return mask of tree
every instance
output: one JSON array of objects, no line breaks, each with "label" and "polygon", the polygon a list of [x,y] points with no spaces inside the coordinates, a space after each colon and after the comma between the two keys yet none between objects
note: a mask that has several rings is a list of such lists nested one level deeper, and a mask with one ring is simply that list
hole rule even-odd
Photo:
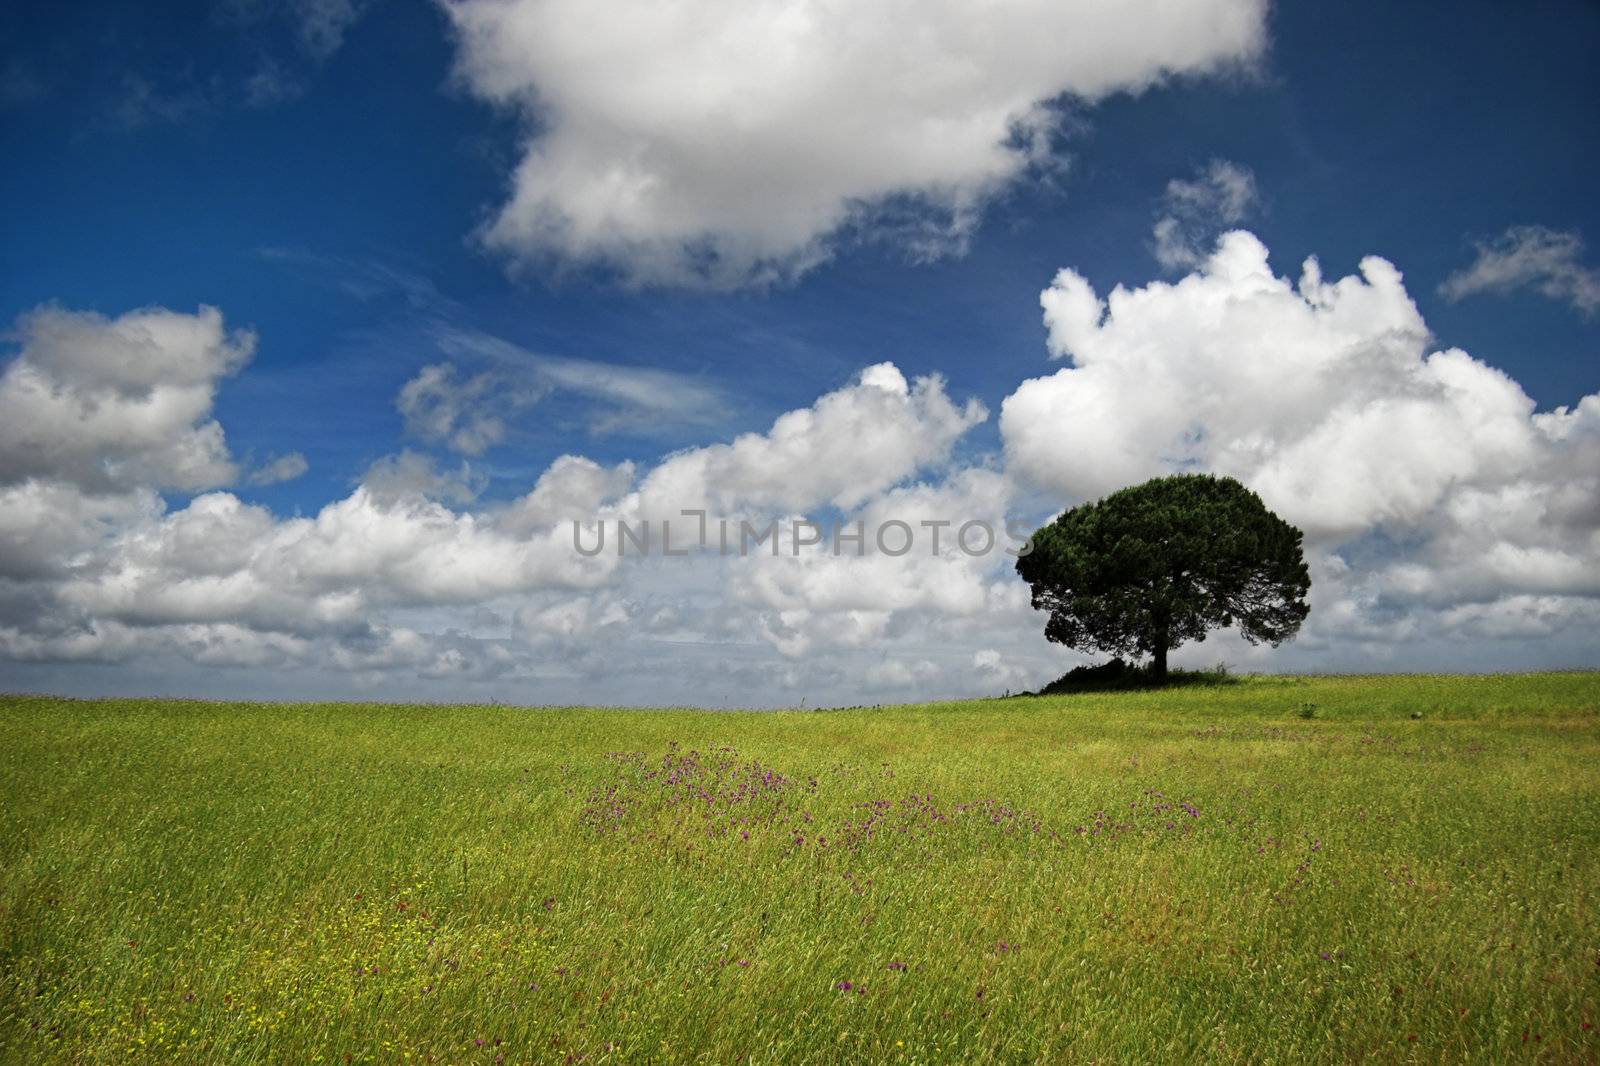
[{"label": "tree", "polygon": [[1209,630],[1236,624],[1247,641],[1275,646],[1295,635],[1310,609],[1305,599],[1311,581],[1301,550],[1302,532],[1267,509],[1259,497],[1235,479],[1208,475],[1177,475],[1155,479],[1068,510],[1033,535],[1031,551],[1017,559],[1017,571],[1032,587],[1032,606],[1049,612],[1045,633],[1049,640],[1080,649],[1150,658],[1155,679],[1166,679],[1168,651],[1190,640],[1202,641]]}]

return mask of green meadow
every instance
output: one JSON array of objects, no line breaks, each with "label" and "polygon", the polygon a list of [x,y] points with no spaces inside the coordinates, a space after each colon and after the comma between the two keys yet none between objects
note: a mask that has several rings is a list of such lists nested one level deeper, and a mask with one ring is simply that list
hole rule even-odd
[{"label": "green meadow", "polygon": [[0,698],[0,1059],[27,1063],[1178,1062],[1600,1061],[1600,674],[1251,678],[1165,689],[827,711],[754,713]]}]

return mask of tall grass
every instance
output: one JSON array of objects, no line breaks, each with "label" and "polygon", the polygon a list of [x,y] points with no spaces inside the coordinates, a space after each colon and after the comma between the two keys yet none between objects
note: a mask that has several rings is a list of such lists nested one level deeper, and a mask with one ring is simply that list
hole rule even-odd
[{"label": "tall grass", "polygon": [[0,699],[0,1055],[17,1062],[333,1062],[1334,1061],[1596,1061],[1600,1049],[1600,675],[1245,679],[1228,685],[814,713],[729,713]]}]

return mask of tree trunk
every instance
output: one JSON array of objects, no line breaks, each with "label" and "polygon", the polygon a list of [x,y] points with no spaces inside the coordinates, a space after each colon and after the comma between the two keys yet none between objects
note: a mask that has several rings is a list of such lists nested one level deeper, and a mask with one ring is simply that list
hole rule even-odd
[{"label": "tree trunk", "polygon": [[1164,682],[1167,678],[1167,658],[1168,652],[1167,639],[1164,633],[1158,637],[1153,655],[1152,668],[1152,678],[1157,682]]}]

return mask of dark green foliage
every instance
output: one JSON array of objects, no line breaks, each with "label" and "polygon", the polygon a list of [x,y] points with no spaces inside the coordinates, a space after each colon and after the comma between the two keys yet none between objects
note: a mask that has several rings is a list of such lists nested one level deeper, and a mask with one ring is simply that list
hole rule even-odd
[{"label": "dark green foliage", "polygon": [[1143,677],[1143,672],[1119,657],[1101,664],[1077,666],[1039,691],[1041,695],[1059,694],[1100,689],[1117,689],[1136,683]]},{"label": "dark green foliage", "polygon": [[1119,657],[1104,663],[1078,666],[1034,692],[1022,695],[1043,696],[1103,692],[1134,691],[1160,685],[1167,687],[1184,685],[1193,686],[1217,686],[1237,683],[1238,679],[1221,666],[1212,670],[1174,670],[1158,680],[1150,668],[1131,664]]},{"label": "dark green foliage", "polygon": [[1236,625],[1247,641],[1275,645],[1295,635],[1308,613],[1309,574],[1301,552],[1302,532],[1268,510],[1257,495],[1234,479],[1203,475],[1177,475],[1153,480],[1069,510],[1033,535],[1033,551],[1017,559],[1017,571],[1032,587],[1032,606],[1048,612],[1046,638],[1078,649],[1149,658],[1156,679],[1165,677],[1167,651],[1191,640],[1203,640],[1208,630]]}]

